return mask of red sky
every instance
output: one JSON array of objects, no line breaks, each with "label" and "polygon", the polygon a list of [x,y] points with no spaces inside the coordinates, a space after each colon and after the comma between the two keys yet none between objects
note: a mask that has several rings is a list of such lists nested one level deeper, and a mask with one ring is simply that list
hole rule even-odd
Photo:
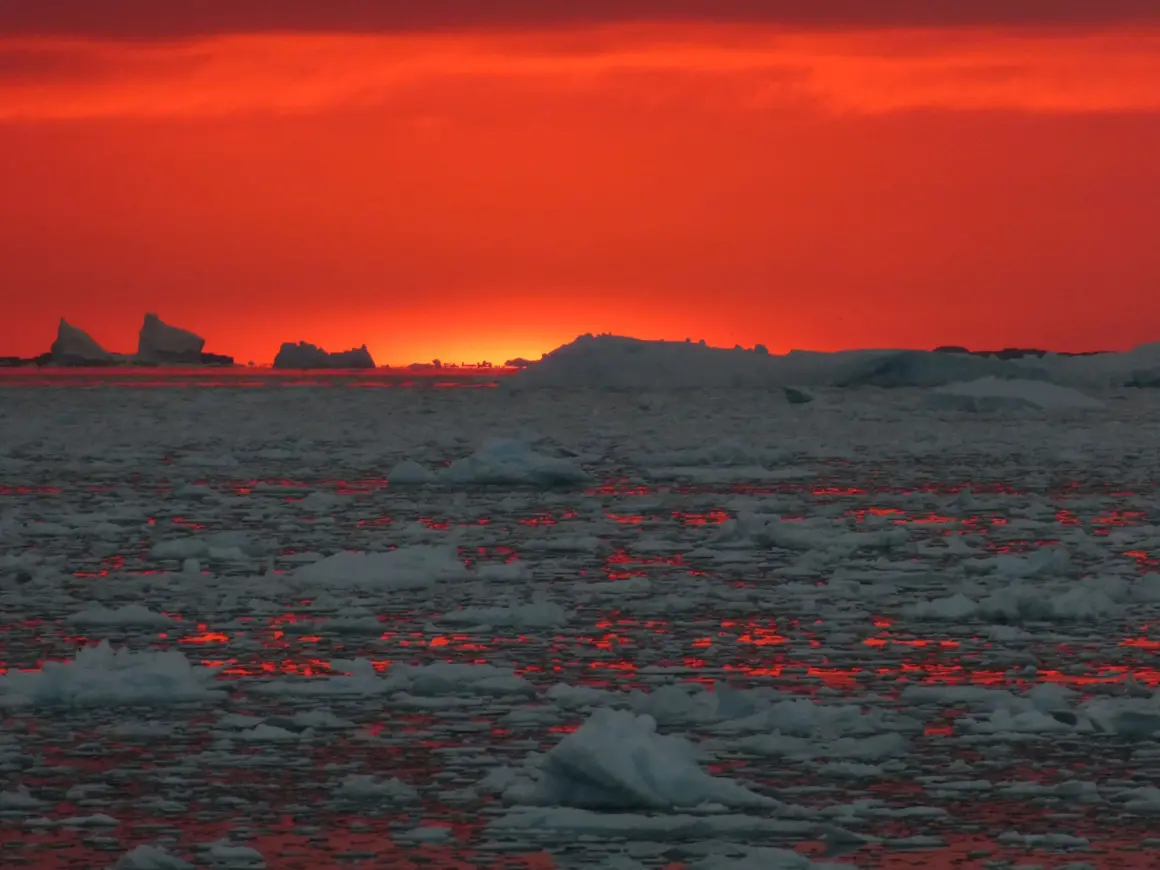
[{"label": "red sky", "polygon": [[0,14],[0,356],[46,350],[62,314],[114,350],[130,350],[145,310],[207,336],[209,350],[269,362],[281,340],[307,339],[336,350],[365,342],[381,363],[533,356],[587,331],[790,347],[1038,345],[1061,349],[1117,348],[1160,338],[1160,159],[1160,14],[1153,0],[815,0],[617,0],[545,3],[517,0],[153,2],[149,0],[6,0]]}]

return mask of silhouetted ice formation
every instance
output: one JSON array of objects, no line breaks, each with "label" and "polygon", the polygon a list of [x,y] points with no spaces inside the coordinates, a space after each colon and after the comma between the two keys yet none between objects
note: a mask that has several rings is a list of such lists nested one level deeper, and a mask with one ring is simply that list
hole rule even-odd
[{"label": "silhouetted ice formation", "polygon": [[80,366],[90,365],[95,366],[112,364],[117,361],[116,356],[102,348],[90,335],[69,323],[62,317],[58,326],[57,336],[51,347],[51,361],[59,365]]},{"label": "silhouetted ice formation", "polygon": [[365,344],[356,349],[330,353],[319,347],[304,341],[296,343],[283,343],[274,361],[274,369],[368,369],[375,368],[375,363]]},{"label": "silhouetted ice formation", "polygon": [[136,358],[139,362],[165,364],[198,364],[203,363],[202,356],[205,340],[191,332],[165,323],[155,313],[147,313],[140,331]]},{"label": "silhouetted ice formation", "polygon": [[616,390],[733,388],[840,387],[930,388],[991,378],[999,380],[1042,381],[1077,387],[1112,388],[1160,385],[1160,343],[1143,345],[1125,353],[1077,354],[1038,353],[985,355],[946,349],[936,351],[873,349],[834,352],[792,351],[783,355],[770,354],[764,347],[724,349],[693,342],[651,341],[611,335],[584,335],[550,353],[511,378],[512,388],[558,388]]}]

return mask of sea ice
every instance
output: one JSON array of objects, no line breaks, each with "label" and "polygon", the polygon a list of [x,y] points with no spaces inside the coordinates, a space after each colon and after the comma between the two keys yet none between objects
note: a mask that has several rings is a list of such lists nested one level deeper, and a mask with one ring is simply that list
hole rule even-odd
[{"label": "sea ice", "polygon": [[1076,389],[1036,380],[984,377],[972,381],[948,384],[931,391],[925,399],[925,405],[929,410],[942,411],[990,412],[1009,410],[1035,409],[1040,410],[1098,410],[1106,407],[1104,402],[1085,395]]},{"label": "sea ice", "polygon": [[0,675],[0,707],[43,706],[106,706],[157,705],[217,701],[224,697],[224,691],[215,686],[216,669],[194,665],[179,651],[150,651],[134,652],[126,648],[115,649],[105,640],[98,645],[80,648],[72,660],[61,662],[46,662],[39,671],[11,671]]},{"label": "sea ice", "polygon": [[194,865],[174,855],[162,848],[145,844],[138,846],[120,857],[112,870],[194,870]]},{"label": "sea ice", "polygon": [[370,590],[412,590],[430,587],[440,582],[466,579],[470,574],[452,547],[422,545],[411,545],[383,552],[340,552],[296,569],[291,578],[300,586],[337,586]]}]

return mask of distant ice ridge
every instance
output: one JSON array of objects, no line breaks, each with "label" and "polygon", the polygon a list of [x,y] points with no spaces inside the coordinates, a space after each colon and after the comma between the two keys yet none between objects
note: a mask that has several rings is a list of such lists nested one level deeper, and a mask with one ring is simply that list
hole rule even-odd
[{"label": "distant ice ridge", "polygon": [[192,332],[164,323],[155,313],[146,313],[139,335],[137,359],[146,362],[179,364],[183,363],[200,364],[202,360],[201,355],[206,341]]},{"label": "distant ice ridge", "polygon": [[40,671],[11,671],[0,676],[0,708],[28,706],[105,706],[158,705],[221,700],[225,692],[215,687],[214,679],[218,669],[195,666],[179,651],[132,651],[126,648],[115,649],[105,640],[98,645],[81,648],[72,660],[61,662],[47,662]]},{"label": "distant ice ridge", "polygon": [[273,367],[279,369],[375,369],[375,363],[365,344],[355,349],[337,352],[328,352],[317,346],[304,341],[296,343],[287,342],[282,344],[274,360]]},{"label": "distant ice ridge", "polygon": [[1014,359],[1003,359],[934,351],[875,349],[833,352],[792,351],[785,355],[770,355],[760,347],[754,350],[717,348],[694,342],[648,341],[612,335],[585,335],[555,350],[511,378],[511,388],[543,388],[633,390],[732,388],[762,389],[787,386],[882,387],[934,387],[989,378],[1046,381],[1077,386],[1114,387],[1160,383],[1160,344],[1144,345],[1129,352],[1080,357],[1051,354]]},{"label": "distant ice ridge", "polygon": [[475,453],[455,461],[438,472],[433,472],[410,460],[399,463],[388,475],[388,482],[396,486],[436,485],[460,487],[465,486],[528,486],[546,488],[570,486],[589,482],[593,479],[574,459],[562,456],[549,456],[536,450],[526,442],[515,439],[488,439]]},{"label": "distant ice ridge", "polygon": [[974,381],[949,384],[932,391],[925,397],[924,404],[927,409],[941,411],[992,412],[996,411],[1033,409],[1040,410],[1099,410],[1105,408],[1105,403],[1071,388],[1040,381],[986,377]]}]

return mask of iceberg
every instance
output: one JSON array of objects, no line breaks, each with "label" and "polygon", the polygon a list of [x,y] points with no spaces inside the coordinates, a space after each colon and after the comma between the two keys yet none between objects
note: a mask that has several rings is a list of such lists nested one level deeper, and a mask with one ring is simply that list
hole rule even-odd
[{"label": "iceberg", "polygon": [[288,342],[282,344],[272,366],[277,369],[364,369],[375,368],[375,363],[365,344],[355,349],[330,353],[319,347],[307,342],[301,341],[296,344]]},{"label": "iceberg", "polygon": [[116,362],[116,357],[102,347],[84,331],[68,323],[65,319],[61,318],[58,327],[57,336],[51,347],[51,357],[53,362],[59,365],[75,366],[92,365],[108,365]]},{"label": "iceberg", "polygon": [[140,331],[136,359],[143,362],[201,364],[205,340],[191,332],[165,323],[155,313],[147,313]]}]

